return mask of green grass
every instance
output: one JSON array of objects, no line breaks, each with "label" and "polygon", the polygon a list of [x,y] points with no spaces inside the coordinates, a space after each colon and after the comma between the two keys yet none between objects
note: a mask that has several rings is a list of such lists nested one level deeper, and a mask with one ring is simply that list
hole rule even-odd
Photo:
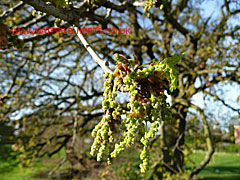
[{"label": "green grass", "polygon": [[[36,178],[37,174],[45,173],[55,167],[60,158],[64,155],[63,151],[56,155],[51,158],[45,157],[38,161],[34,161],[31,167],[20,168],[17,164],[15,159],[11,158],[0,159],[0,180],[40,180],[40,178]],[[198,178],[208,180],[240,180],[240,153],[232,153],[216,152],[213,157],[209,164],[204,168],[198,176]],[[126,177],[129,179],[142,179],[143,176],[139,173],[139,168],[138,166],[140,162],[139,155],[136,151],[132,149],[122,154],[121,158],[117,159],[109,168],[108,171],[111,172],[107,177],[107,179],[116,179],[113,177]],[[201,151],[196,151],[191,155],[191,159],[196,163],[195,165],[197,166],[205,156],[205,152]],[[41,178],[41,180],[47,180],[45,179]],[[93,180],[92,178],[87,180]],[[61,168],[67,168],[66,167]]]},{"label": "green grass", "polygon": [[[199,178],[203,178],[209,180],[240,180],[240,153],[231,153],[219,152],[215,152],[209,164],[202,170],[198,176]],[[198,165],[203,158],[204,158],[205,154],[205,152],[201,151],[197,151],[191,157],[193,161],[197,162]]]},{"label": "green grass", "polygon": [[[207,166],[199,173],[197,177],[200,179],[209,180],[240,180],[240,153],[236,153],[216,152]],[[115,175],[120,177],[124,177],[130,179],[143,179],[141,175],[140,173],[139,175],[139,168],[138,166],[141,162],[139,158],[139,154],[134,151],[135,150],[130,150],[122,155],[120,160],[115,163],[111,166],[111,170],[115,171]],[[194,151],[194,152],[190,157],[190,159],[194,162],[197,167],[200,163],[205,157],[206,152],[202,151]],[[189,170],[192,165],[188,164],[187,166]],[[128,161],[121,160],[121,159],[127,159]],[[144,176],[147,177],[147,174]]]},{"label": "green grass", "polygon": [[[21,168],[15,159],[9,159],[7,160],[0,160],[0,179],[3,180],[28,180],[26,179],[33,180],[39,180],[39,178],[34,178],[35,175],[42,171],[46,171],[46,167],[41,161],[37,161],[33,162],[32,167],[29,167]],[[46,179],[42,179],[40,180],[44,180]]]},{"label": "green grass", "polygon": [[[62,157],[64,154],[64,150],[50,158],[46,157],[42,158],[39,160],[33,160],[30,167],[20,167],[20,165],[14,157],[16,157],[14,155],[8,157],[4,156],[0,156],[0,180],[50,180],[47,178],[36,178],[35,176],[39,174],[44,173],[47,171],[51,170],[53,168],[57,165],[56,163],[58,159]],[[12,151],[11,154],[15,154]],[[53,163],[54,159],[56,161]],[[52,162],[49,161],[53,160],[52,161]]]}]

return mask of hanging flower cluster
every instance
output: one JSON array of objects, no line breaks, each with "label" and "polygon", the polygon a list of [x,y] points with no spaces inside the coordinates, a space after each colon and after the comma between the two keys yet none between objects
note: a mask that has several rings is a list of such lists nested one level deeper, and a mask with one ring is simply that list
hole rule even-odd
[{"label": "hanging flower cluster", "polygon": [[[163,91],[168,89],[171,91],[177,87],[177,72],[174,67],[179,62],[183,55],[175,56],[166,59],[162,61],[153,61],[148,67],[140,66],[138,59],[134,55],[134,59],[128,59],[118,54],[115,54],[115,59],[117,62],[116,69],[113,74],[107,73],[105,75],[106,80],[104,85],[105,89],[102,104],[103,111],[105,115],[92,132],[92,134],[95,138],[94,142],[91,148],[91,155],[96,156],[99,162],[103,159],[104,152],[107,152],[108,162],[110,163],[112,159],[118,156],[121,152],[125,150],[125,147],[129,147],[137,141],[143,145],[143,149],[140,155],[142,162],[140,165],[141,172],[143,173],[147,170],[149,162],[148,147],[150,139],[154,137],[158,129],[160,122],[171,118],[171,114],[169,105],[166,101],[166,96]],[[129,102],[126,109],[123,108],[121,104],[116,101],[118,87],[123,84],[126,90],[129,94]],[[121,131],[121,136],[114,139],[114,132]],[[148,125],[151,124],[149,131],[148,129]]]}]

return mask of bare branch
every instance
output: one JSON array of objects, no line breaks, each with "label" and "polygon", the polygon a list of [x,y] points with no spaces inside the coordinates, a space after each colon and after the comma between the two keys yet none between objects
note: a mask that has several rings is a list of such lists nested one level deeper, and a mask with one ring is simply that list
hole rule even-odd
[{"label": "bare branch", "polygon": [[192,171],[189,177],[189,180],[193,178],[193,176],[199,173],[209,162],[214,152],[214,147],[211,133],[209,125],[206,119],[206,117],[203,110],[197,106],[193,104],[190,104],[190,108],[191,107],[196,110],[199,111],[201,119],[203,123],[204,129],[204,134],[206,138],[206,142],[208,150],[204,160],[201,162],[199,166]]},{"label": "bare branch", "polygon": [[57,17],[69,22],[73,22],[77,20],[77,18],[79,18],[86,12],[88,4],[87,5],[87,1],[84,1],[81,5],[81,6],[76,9],[77,8],[74,8],[70,10],[64,9],[60,9],[56,7],[52,4],[48,3],[48,4],[41,0],[24,0],[22,1],[32,6],[33,7],[37,10],[47,13],[48,15],[52,15],[55,17]]},{"label": "bare branch", "polygon": [[17,28],[25,28],[30,26],[38,22],[39,22],[48,17],[49,16],[45,13],[41,16],[37,16],[39,17],[34,18],[31,20],[23,24],[16,27]]},{"label": "bare branch", "polygon": [[0,21],[1,21],[12,15],[12,14],[23,6],[24,6],[24,4],[22,1],[20,2],[13,7],[3,12],[0,16]]},{"label": "bare branch", "polygon": [[68,157],[64,157],[58,164],[56,168],[49,172],[49,176],[51,177],[62,165],[66,162],[67,158]]},{"label": "bare branch", "polygon": [[195,72],[200,75],[201,74],[217,73],[227,72],[236,73],[237,76],[240,77],[240,72],[237,71],[237,69],[235,70],[219,69],[204,69],[206,70],[202,70]]},{"label": "bare branch", "polygon": [[211,96],[217,98],[215,99],[221,102],[227,107],[234,111],[238,112],[239,116],[240,114],[240,109],[235,108],[226,103],[223,99],[219,98],[219,96],[216,96],[218,95],[212,93],[208,91],[203,91],[203,93],[204,93]]},{"label": "bare branch", "polygon": [[[80,40],[89,53],[92,57],[95,62],[99,64],[105,73],[113,73],[113,72],[108,66],[107,61],[105,61],[99,57],[89,44],[81,33],[77,33],[77,35]],[[78,28],[74,25],[73,26],[75,31],[78,32]]]}]

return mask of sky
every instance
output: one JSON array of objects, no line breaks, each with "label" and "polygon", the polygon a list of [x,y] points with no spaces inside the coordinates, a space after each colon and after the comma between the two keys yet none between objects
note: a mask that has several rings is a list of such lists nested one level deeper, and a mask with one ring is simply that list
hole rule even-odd
[{"label": "sky", "polygon": [[[206,108],[206,111],[214,113],[220,124],[221,125],[226,128],[226,121],[229,121],[230,117],[234,116],[238,116],[238,113],[233,111],[226,107],[220,102],[214,102],[212,97],[209,101],[204,101],[203,98],[204,98],[203,93],[198,93],[193,97],[192,102],[202,108]],[[231,85],[228,83],[221,83],[214,87],[216,87],[216,89],[222,89],[224,95],[220,95],[221,93],[220,91],[216,93],[220,96],[220,97],[224,99],[226,103],[234,107],[235,108],[240,109],[240,102],[235,101],[240,95],[240,85],[235,84]],[[203,16],[208,17],[212,14],[212,19],[217,18],[217,17],[220,13],[220,11],[215,11],[215,9],[219,9],[219,6],[223,3],[218,3],[217,1],[209,0],[202,2],[201,6],[204,10]],[[240,24],[240,18],[239,16],[235,18],[232,18],[230,22],[234,25],[238,24],[239,26]],[[233,122],[236,124],[240,122],[240,115],[239,117],[239,122]],[[231,40],[230,38],[229,41]]]}]

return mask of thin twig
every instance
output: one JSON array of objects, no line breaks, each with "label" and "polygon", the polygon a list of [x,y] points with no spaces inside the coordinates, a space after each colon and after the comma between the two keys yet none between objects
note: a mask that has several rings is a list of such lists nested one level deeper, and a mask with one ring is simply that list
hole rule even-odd
[{"label": "thin twig", "polygon": [[67,153],[69,153],[69,154],[73,152],[74,146],[76,141],[77,129],[78,124],[78,120],[75,116],[74,121],[73,128],[73,132],[72,141],[70,146],[68,150],[67,149]]},{"label": "thin twig", "polygon": [[236,109],[238,108],[235,108],[232,106],[226,103],[223,99],[219,98],[219,96],[216,96],[218,95],[212,93],[209,91],[203,91],[203,93],[204,93],[211,96],[216,98],[216,100],[218,100],[224,104],[222,105],[224,105],[234,111],[236,111],[240,116],[240,108]]},{"label": "thin twig", "polygon": [[84,46],[90,54],[95,62],[99,64],[105,73],[113,73],[113,71],[108,67],[107,62],[100,58],[89,44],[81,33],[78,33],[80,29],[78,29],[74,24],[73,26],[75,31],[78,37]]},{"label": "thin twig", "polygon": [[67,157],[64,157],[57,166],[56,168],[49,172],[49,176],[51,177],[64,163],[67,159]]},{"label": "thin twig", "polygon": [[24,6],[24,2],[20,1],[22,2],[20,2],[13,7],[9,9],[8,9],[1,14],[0,17],[0,21],[1,21],[12,15],[15,11],[19,9],[23,6]]},{"label": "thin twig", "polygon": [[[66,150],[66,152],[67,154],[71,154],[73,151],[76,140],[77,130],[78,123],[77,122],[77,118],[74,118],[73,132],[72,141],[70,146],[69,149]],[[68,156],[67,156],[63,158],[57,166],[56,168],[49,172],[49,176],[51,177],[64,163],[68,158]]]}]

